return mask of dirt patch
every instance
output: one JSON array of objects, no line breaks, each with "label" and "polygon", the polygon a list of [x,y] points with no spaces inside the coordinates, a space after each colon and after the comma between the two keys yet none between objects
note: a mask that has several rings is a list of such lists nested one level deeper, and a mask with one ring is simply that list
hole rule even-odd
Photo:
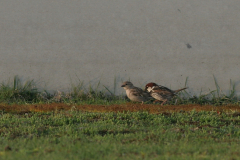
[{"label": "dirt patch", "polygon": [[182,112],[195,110],[196,111],[217,111],[218,113],[225,112],[229,111],[240,112],[240,106],[238,105],[215,106],[207,105],[197,105],[193,104],[189,105],[166,105],[164,106],[152,104],[145,104],[141,105],[141,104],[128,103],[124,104],[106,105],[78,105],[70,104],[72,105],[61,103],[54,103],[50,104],[45,104],[23,105],[12,105],[0,104],[0,111],[11,112],[23,113],[34,112],[46,112],[64,110],[76,110],[88,112],[130,112],[147,111],[147,112],[156,114],[174,112]]}]

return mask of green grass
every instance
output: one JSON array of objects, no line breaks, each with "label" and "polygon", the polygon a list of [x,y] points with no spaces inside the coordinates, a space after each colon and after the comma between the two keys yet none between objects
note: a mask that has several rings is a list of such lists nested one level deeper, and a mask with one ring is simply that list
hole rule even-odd
[{"label": "green grass", "polygon": [[[90,83],[87,87],[84,83],[78,79],[78,83],[71,83],[71,87],[68,92],[57,91],[51,94],[46,90],[39,90],[36,86],[34,80],[27,81],[23,84],[18,76],[15,76],[12,83],[10,80],[8,83],[1,83],[0,88],[0,103],[15,104],[51,103],[58,102],[62,103],[79,104],[102,104],[106,105],[117,104],[125,104],[128,100],[125,95],[116,95],[116,88],[118,87],[115,78],[113,83],[114,87],[112,92],[110,89],[103,85],[99,81],[94,88]],[[230,86],[228,94],[222,92],[220,87],[217,82],[216,78],[213,76],[216,88],[216,89],[212,91],[210,89],[208,94],[202,94],[202,92],[198,95],[192,95],[185,90],[185,91],[179,93],[169,104],[174,104],[178,105],[183,104],[199,104],[203,105],[207,104],[214,105],[228,105],[226,104],[240,105],[240,98],[236,96],[236,86],[230,79]],[[188,78],[186,78],[185,87],[187,84]]]},{"label": "green grass", "polygon": [[41,90],[37,88],[34,80],[27,81],[23,84],[18,76],[14,76],[13,82],[9,81],[6,83],[1,83],[0,88],[0,103],[15,104],[23,104],[46,103],[52,103],[56,102],[65,103],[88,104],[104,104],[108,105],[113,104],[118,104],[125,103],[127,99],[121,95],[115,95],[116,83],[114,79],[114,92],[112,93],[108,88],[104,86],[106,88],[101,90],[99,89],[100,85],[100,80],[96,86],[97,87],[93,87],[90,83],[88,87],[85,87],[81,81],[76,84],[72,83],[70,88],[68,92],[55,91],[54,93],[50,93],[46,90]]},{"label": "green grass", "polygon": [[[216,78],[213,74],[213,77],[216,88],[215,90],[209,90],[209,93],[205,94],[202,94],[202,90],[198,96],[194,95],[190,95],[186,90],[182,92],[176,97],[175,101],[172,101],[171,104],[196,104],[207,105],[207,104],[219,106],[220,105],[226,105],[230,104],[235,105],[240,105],[240,99],[236,94],[236,87],[235,82],[234,84],[230,78],[230,80],[229,93],[227,94],[222,92],[221,88],[220,87],[217,82]],[[185,83],[185,87],[186,86],[188,78],[187,78]]]},{"label": "green grass", "polygon": [[36,101],[38,98],[38,94],[39,94],[38,90],[34,85],[34,80],[28,81],[24,84],[22,84],[18,76],[15,76],[12,84],[11,86],[9,82],[7,84],[3,83],[0,86],[0,102],[5,102],[9,103],[16,102],[32,102],[30,103],[36,102]]},{"label": "green grass", "polygon": [[[146,112],[108,113],[95,113],[81,112],[73,109],[70,111],[59,111],[44,113],[7,113],[3,111],[0,112],[0,159],[105,159],[184,159],[239,159],[240,154],[239,150],[240,136],[240,115],[238,112],[228,113],[206,112],[207,111],[197,112],[194,111],[190,112],[155,114],[150,114]],[[23,83],[18,76],[15,76],[13,82],[3,83],[0,86],[0,103],[13,104],[41,104],[58,102],[62,103],[79,104],[102,104],[106,105],[117,104],[123,104],[128,101],[124,95],[116,96],[116,78],[114,82],[113,92],[99,82],[94,88],[91,84],[87,86],[79,80],[76,84],[72,83],[71,87],[67,93],[57,91],[52,94],[45,90],[40,90],[36,87],[36,83],[32,80]],[[169,103],[172,104],[202,104],[219,105],[234,104],[239,105],[240,101],[236,94],[235,84],[230,80],[230,88],[228,94],[224,94],[214,76],[214,81],[217,89],[206,94],[192,95],[186,91],[182,92]]]},{"label": "green grass", "polygon": [[220,115],[215,112],[190,112],[154,115],[146,112],[124,113],[86,113],[74,111],[64,112],[56,112],[47,113],[36,113],[14,114],[1,112],[0,117],[0,159],[95,159],[164,159],[238,159],[240,154],[239,150],[240,136],[240,118],[239,114],[229,114],[223,113]]}]

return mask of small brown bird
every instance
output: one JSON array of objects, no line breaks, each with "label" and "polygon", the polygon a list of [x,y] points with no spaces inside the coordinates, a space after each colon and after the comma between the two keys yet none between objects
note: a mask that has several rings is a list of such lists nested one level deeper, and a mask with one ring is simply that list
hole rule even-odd
[{"label": "small brown bird", "polygon": [[162,101],[161,105],[162,105],[168,101],[172,99],[172,97],[178,93],[179,92],[188,88],[177,89],[179,90],[174,90],[174,91],[166,87],[159,85],[155,84],[157,83],[150,82],[152,83],[148,83],[145,87],[145,91],[148,91],[152,97],[156,99],[154,102],[161,101]]},{"label": "small brown bird", "polygon": [[141,102],[143,102],[141,103],[151,100],[152,98],[148,92],[144,91],[140,88],[134,86],[131,82],[127,81],[125,82],[120,86],[123,87],[126,91],[127,97],[132,101]]}]

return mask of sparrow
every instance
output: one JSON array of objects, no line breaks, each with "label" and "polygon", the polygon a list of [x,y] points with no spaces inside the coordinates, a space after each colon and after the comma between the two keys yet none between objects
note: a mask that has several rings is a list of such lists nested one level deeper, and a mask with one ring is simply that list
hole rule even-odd
[{"label": "sparrow", "polygon": [[126,82],[122,82],[124,83],[120,86],[122,87],[126,90],[126,94],[127,96],[131,101],[142,102],[142,103],[148,101],[152,99],[151,95],[146,91],[145,91],[140,88],[134,86],[131,82],[127,81]]},{"label": "sparrow", "polygon": [[155,83],[151,82],[151,83],[146,84],[145,89],[145,91],[148,91],[152,97],[156,99],[154,102],[161,101],[162,101],[161,105],[165,104],[167,101],[171,100],[173,96],[174,96],[179,92],[183,90],[187,89],[187,87],[180,89],[176,90],[172,90],[166,87],[159,85]]}]

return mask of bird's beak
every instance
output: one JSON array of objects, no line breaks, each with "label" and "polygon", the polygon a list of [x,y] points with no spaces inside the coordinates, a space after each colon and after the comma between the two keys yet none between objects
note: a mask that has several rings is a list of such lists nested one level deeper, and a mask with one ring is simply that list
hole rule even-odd
[{"label": "bird's beak", "polygon": [[121,87],[125,87],[125,85],[121,85]]}]

